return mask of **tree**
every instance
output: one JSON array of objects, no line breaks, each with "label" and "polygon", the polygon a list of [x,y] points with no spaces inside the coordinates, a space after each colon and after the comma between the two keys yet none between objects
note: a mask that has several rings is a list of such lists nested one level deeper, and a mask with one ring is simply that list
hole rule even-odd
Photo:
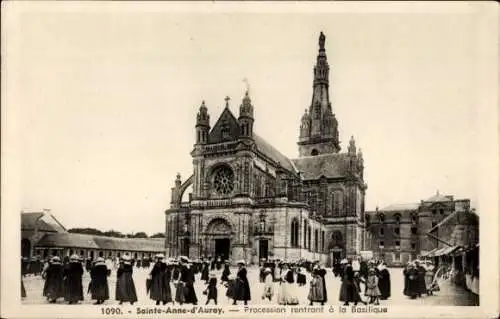
[{"label": "tree", "polygon": [[122,238],[126,236],[120,232],[112,230],[108,230],[110,231],[107,231],[102,234],[104,236],[111,237],[115,237]]},{"label": "tree", "polygon": [[148,235],[144,232],[138,232],[134,234],[133,237],[134,238],[148,238]]},{"label": "tree", "polygon": [[165,234],[163,233],[156,233],[151,236],[149,237],[152,238],[165,238]]}]

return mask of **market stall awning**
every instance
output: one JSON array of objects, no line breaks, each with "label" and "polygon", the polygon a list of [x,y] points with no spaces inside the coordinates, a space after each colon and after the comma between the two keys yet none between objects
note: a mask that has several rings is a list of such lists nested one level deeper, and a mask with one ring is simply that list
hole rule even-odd
[{"label": "market stall awning", "polygon": [[422,254],[421,256],[424,257],[432,257],[434,253],[439,249],[437,248],[436,248],[432,249],[432,250]]},{"label": "market stall awning", "polygon": [[451,247],[446,247],[439,249],[438,250],[434,252],[433,256],[436,257],[441,256],[448,255],[454,252],[460,248],[460,246],[449,246]]},{"label": "market stall awning", "polygon": [[442,255],[443,255],[443,253],[447,248],[446,246],[445,248],[441,248],[436,250],[433,255],[434,257],[438,257]]}]

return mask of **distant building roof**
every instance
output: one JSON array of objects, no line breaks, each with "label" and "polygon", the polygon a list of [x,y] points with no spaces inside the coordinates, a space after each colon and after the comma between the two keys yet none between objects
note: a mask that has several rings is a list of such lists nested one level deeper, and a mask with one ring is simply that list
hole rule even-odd
[{"label": "distant building roof", "polygon": [[291,160],[262,138],[254,133],[253,137],[258,151],[260,152],[274,161],[278,163],[286,169],[292,172],[297,172]]},{"label": "distant building roof", "polygon": [[42,232],[65,232],[66,230],[52,215],[44,212],[22,212],[21,215],[21,230],[33,230],[37,229]]},{"label": "distant building roof", "polygon": [[400,211],[417,210],[419,206],[419,203],[408,203],[406,204],[393,204],[383,208],[384,209],[379,209],[379,213],[381,211]]},{"label": "distant building roof", "polygon": [[67,233],[56,233],[52,234],[45,234],[36,244],[36,246],[43,247],[67,247],[80,248],[95,249],[99,249],[92,235],[81,234]]},{"label": "distant building roof", "polygon": [[451,196],[449,196],[441,195],[438,190],[435,195],[432,196],[426,200],[424,201],[427,202],[446,202],[453,201],[453,197]]},{"label": "distant building roof", "polygon": [[310,156],[298,158],[292,160],[298,170],[301,172],[304,179],[309,180],[317,179],[324,175],[327,178],[337,178],[346,176],[347,160],[347,154],[336,154],[333,153],[329,154],[322,154],[315,156]]},{"label": "distant building roof", "polygon": [[45,234],[36,245],[40,247],[65,247],[91,249],[113,250],[130,251],[157,252],[164,251],[164,238],[133,238],[120,238],[100,236],[84,234],[68,233],[56,233],[52,234]]}]

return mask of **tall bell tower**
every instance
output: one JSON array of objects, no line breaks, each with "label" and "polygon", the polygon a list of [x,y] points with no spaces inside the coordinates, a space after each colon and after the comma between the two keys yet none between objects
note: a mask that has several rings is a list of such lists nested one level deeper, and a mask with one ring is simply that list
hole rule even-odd
[{"label": "tall bell tower", "polygon": [[312,156],[330,153],[338,153],[340,150],[340,146],[338,128],[338,123],[333,113],[329,97],[329,68],[325,48],[325,35],[321,32],[319,38],[319,50],[316,63],[314,69],[313,92],[311,104],[304,114],[301,120],[299,140],[299,157]]}]

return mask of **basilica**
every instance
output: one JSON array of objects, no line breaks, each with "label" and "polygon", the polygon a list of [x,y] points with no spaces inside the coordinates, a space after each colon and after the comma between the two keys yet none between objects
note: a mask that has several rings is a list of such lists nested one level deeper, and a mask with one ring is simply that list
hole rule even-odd
[{"label": "basilica", "polygon": [[[364,165],[361,150],[357,150],[353,136],[349,141],[346,151],[342,152],[339,138],[338,123],[329,100],[329,66],[325,49],[325,35],[321,32],[318,43],[319,47],[314,73],[312,99],[300,121],[297,158],[288,158],[254,131],[254,106],[248,91],[244,94],[237,116],[232,112],[227,98],[225,109],[212,127],[206,104],[201,102],[195,123],[196,139],[192,152],[193,172],[185,180],[178,174],[171,192],[170,208],[166,212],[166,251],[169,256],[185,255],[195,259],[204,256],[219,256],[223,259],[239,260],[243,259],[248,263],[256,263],[260,258],[300,259],[319,260],[328,264],[335,258],[357,255],[364,249],[364,203],[367,186],[363,178]],[[189,187],[193,187],[187,201],[183,201],[183,195]]]}]

